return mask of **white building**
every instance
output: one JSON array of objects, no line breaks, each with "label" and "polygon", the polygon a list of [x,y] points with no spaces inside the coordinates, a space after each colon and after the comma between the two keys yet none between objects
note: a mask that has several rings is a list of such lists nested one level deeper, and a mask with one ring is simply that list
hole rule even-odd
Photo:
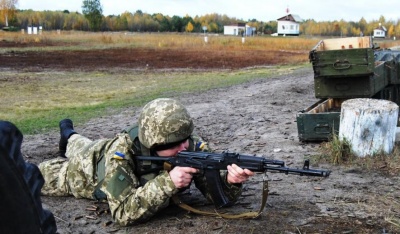
[{"label": "white building", "polygon": [[386,36],[387,29],[379,23],[379,27],[377,27],[377,28],[373,30],[373,37],[376,38],[385,38]]},{"label": "white building", "polygon": [[233,35],[238,36],[236,35],[246,36],[250,36],[254,34],[255,32],[255,28],[251,27],[244,23],[239,23],[232,25],[228,25],[224,26],[224,35]]},{"label": "white building", "polygon": [[276,20],[278,21],[277,28],[277,34],[280,35],[287,35],[298,36],[300,33],[300,22],[304,21],[297,15],[289,14],[285,16],[278,19]]}]

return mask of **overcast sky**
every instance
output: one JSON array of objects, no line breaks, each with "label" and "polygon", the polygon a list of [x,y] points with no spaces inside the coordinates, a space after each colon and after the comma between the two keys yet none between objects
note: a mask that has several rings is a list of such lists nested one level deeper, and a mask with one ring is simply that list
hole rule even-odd
[{"label": "overcast sky", "polygon": [[[212,13],[225,14],[230,17],[235,17],[246,21],[254,18],[260,21],[266,21],[275,20],[285,15],[288,7],[289,13],[298,15],[303,19],[313,19],[317,21],[332,21],[337,20],[354,21],[358,21],[363,17],[368,21],[377,20],[383,15],[387,21],[392,20],[396,22],[400,19],[400,0],[326,0],[100,0],[103,7],[103,15],[118,15],[126,11],[134,13],[138,10],[148,14],[159,13],[171,16],[176,15],[182,17],[187,14],[192,17],[199,16]],[[18,9],[31,9],[36,11],[49,10],[69,10],[71,13],[76,11],[81,12],[82,0],[19,0]]]}]

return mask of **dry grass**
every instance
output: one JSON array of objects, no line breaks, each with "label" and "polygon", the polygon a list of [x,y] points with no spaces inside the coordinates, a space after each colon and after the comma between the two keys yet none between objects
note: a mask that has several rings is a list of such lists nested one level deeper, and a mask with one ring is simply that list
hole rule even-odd
[{"label": "dry grass", "polygon": [[321,152],[324,158],[331,163],[335,165],[351,164],[354,161],[355,157],[352,153],[349,144],[349,142],[345,140],[344,141],[340,141],[338,135],[336,134],[332,134],[328,142],[323,142],[321,145]]},{"label": "dry grass", "polygon": [[318,41],[318,39],[311,39],[299,37],[245,37],[245,43],[242,43],[242,38],[234,36],[212,35],[208,35],[208,42],[206,43],[202,34],[150,33],[130,33],[126,32],[112,33],[98,33],[76,32],[72,31],[68,32],[62,32],[58,35],[56,31],[51,32],[45,32],[40,35],[30,35],[17,32],[0,32],[0,40],[12,41],[18,43],[34,42],[38,44],[59,45],[52,49],[76,49],[79,44],[83,50],[84,49],[119,47],[142,47],[158,49],[165,48],[177,48],[181,49],[196,48],[200,51],[203,49],[211,49],[215,50],[222,49],[245,50],[254,50],[277,51],[287,50],[294,52],[308,52]]},{"label": "dry grass", "polygon": [[[228,36],[217,34],[206,34],[208,40],[207,44],[204,39],[204,34],[186,33],[143,33],[121,32],[108,32],[98,33],[75,31],[62,31],[59,33],[56,31],[46,31],[39,35],[30,35],[19,32],[8,32],[0,31],[0,40],[11,41],[17,43],[30,43],[34,42],[40,45],[54,45],[53,49],[65,49],[63,50],[76,49],[111,48],[120,47],[142,47],[158,49],[166,48],[171,49],[177,48],[182,49],[197,49],[200,51],[204,49],[222,50],[220,49],[243,50],[280,51],[302,52],[307,52],[317,44],[322,38],[314,37],[310,38],[306,37],[277,37],[265,36],[245,37],[245,43],[242,43],[242,37],[236,36]],[[400,40],[380,39],[374,41],[382,48],[390,48],[400,46]]]},{"label": "dry grass", "polygon": [[357,166],[365,170],[370,171],[378,171],[387,175],[393,176],[400,175],[400,145],[398,144],[394,147],[393,152],[389,155],[382,153],[377,153],[373,155],[364,157],[358,157],[354,155],[351,151],[350,143],[346,140],[340,141],[337,134],[333,134],[331,138],[328,142],[321,143],[319,160],[324,161],[331,163],[335,165],[352,166]]}]

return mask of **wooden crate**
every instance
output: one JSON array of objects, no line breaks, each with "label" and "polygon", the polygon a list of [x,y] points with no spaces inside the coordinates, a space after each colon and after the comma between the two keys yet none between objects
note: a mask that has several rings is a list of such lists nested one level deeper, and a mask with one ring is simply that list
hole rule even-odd
[{"label": "wooden crate", "polygon": [[349,38],[343,38],[322,40],[309,52],[309,58],[312,63],[315,77],[341,77],[364,76],[368,76],[373,74],[375,66],[374,65],[375,60],[372,41],[371,37],[353,37]]},{"label": "wooden crate", "polygon": [[388,76],[386,74],[385,62],[381,61],[377,61],[373,74],[362,76],[358,76],[342,78],[320,77],[314,77],[314,83],[315,97],[324,99],[329,98],[367,98],[371,97],[380,91],[384,88],[389,84]]},{"label": "wooden crate", "polygon": [[300,141],[324,141],[329,139],[333,133],[337,134],[339,130],[340,118],[341,105],[346,99],[321,99],[321,100],[307,108],[299,112],[296,117],[298,132],[298,137]]}]

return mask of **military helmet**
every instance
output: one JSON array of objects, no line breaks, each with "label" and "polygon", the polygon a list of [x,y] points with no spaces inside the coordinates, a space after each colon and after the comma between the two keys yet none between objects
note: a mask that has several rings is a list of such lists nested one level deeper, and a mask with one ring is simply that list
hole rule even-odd
[{"label": "military helmet", "polygon": [[181,103],[176,100],[168,98],[159,98],[150,102],[144,106],[138,120],[138,134],[140,142],[146,147],[150,149],[159,146],[167,145],[185,140],[192,134],[194,128],[192,119],[186,108]]}]

